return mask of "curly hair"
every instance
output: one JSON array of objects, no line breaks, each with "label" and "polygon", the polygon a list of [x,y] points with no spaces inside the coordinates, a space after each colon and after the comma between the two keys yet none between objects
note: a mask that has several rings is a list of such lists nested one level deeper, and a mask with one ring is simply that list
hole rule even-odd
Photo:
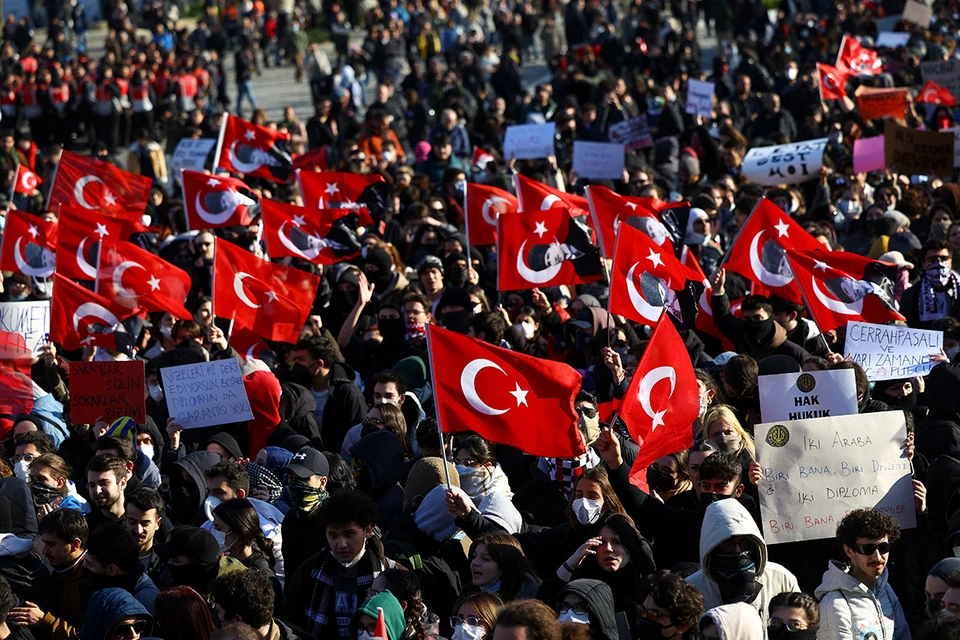
[{"label": "curly hair", "polygon": [[896,542],[900,537],[900,525],[894,518],[887,514],[871,509],[857,509],[846,515],[837,526],[836,538],[841,547],[852,547],[857,543],[857,539],[861,538],[873,540],[887,537],[891,543]]},{"label": "curly hair", "polygon": [[771,613],[777,608],[796,608],[802,610],[810,628],[819,628],[820,622],[819,604],[817,600],[809,594],[801,592],[785,592],[777,595],[772,598],[769,604],[768,612]]},{"label": "curly hair", "polygon": [[320,514],[320,521],[326,527],[332,525],[342,525],[355,524],[361,527],[365,527],[375,524],[377,516],[377,509],[375,503],[365,494],[351,490],[341,490],[333,495],[322,504]]},{"label": "curly hair", "polygon": [[210,590],[211,595],[225,612],[225,619],[237,616],[255,628],[259,628],[271,622],[274,610],[275,592],[269,578],[264,574],[254,569],[246,569],[225,574],[212,582]]},{"label": "curly hair", "polygon": [[413,637],[419,639],[425,639],[428,635],[423,623],[423,619],[427,609],[422,599],[420,579],[416,573],[402,568],[394,568],[383,571],[380,575],[387,583],[387,590],[402,603],[406,603],[404,610],[407,627],[413,631]]},{"label": "curly hair", "polygon": [[557,620],[557,615],[549,606],[538,600],[522,600],[510,603],[501,608],[494,627],[523,627],[526,631],[526,637],[530,640],[561,640],[563,636],[563,631],[560,624]]},{"label": "curly hair", "polygon": [[648,595],[657,606],[668,612],[671,622],[678,626],[695,626],[704,610],[704,604],[703,597],[697,589],[678,574],[667,570],[661,570],[649,576],[640,590],[644,595],[644,600]]}]

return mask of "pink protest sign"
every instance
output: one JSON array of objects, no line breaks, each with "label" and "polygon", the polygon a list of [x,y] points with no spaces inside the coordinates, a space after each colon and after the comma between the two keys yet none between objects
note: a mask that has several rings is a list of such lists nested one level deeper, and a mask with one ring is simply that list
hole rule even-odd
[{"label": "pink protest sign", "polygon": [[883,170],[885,166],[884,159],[884,136],[878,136],[869,138],[860,139],[854,140],[854,150],[853,154],[854,172],[861,173]]}]

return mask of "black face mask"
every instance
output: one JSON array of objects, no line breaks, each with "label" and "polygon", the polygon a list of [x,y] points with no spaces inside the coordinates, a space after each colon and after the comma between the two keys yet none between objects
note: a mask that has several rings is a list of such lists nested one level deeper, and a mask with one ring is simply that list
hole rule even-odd
[{"label": "black face mask", "polygon": [[399,318],[383,318],[378,321],[378,325],[379,331],[384,340],[395,341],[403,341],[405,336],[405,323],[403,319]]},{"label": "black face mask", "polygon": [[450,287],[463,287],[466,283],[467,270],[455,265],[445,269],[445,277]]},{"label": "black face mask", "polygon": [[728,553],[714,551],[710,557],[710,573],[718,585],[723,603],[728,604],[752,601],[756,594],[756,579],[758,568],[754,552],[750,550]]},{"label": "black face mask", "polygon": [[359,292],[350,290],[336,290],[331,295],[331,306],[337,311],[341,313],[349,313],[355,306],[359,298]]},{"label": "black face mask", "polygon": [[804,629],[791,632],[786,626],[782,626],[777,629],[772,629],[768,628],[768,636],[769,640],[816,640],[818,630],[811,628]]},{"label": "black face mask", "polygon": [[772,317],[764,320],[744,320],[743,323],[745,340],[752,346],[760,346],[769,342],[774,330],[774,320]]},{"label": "black face mask", "polygon": [[192,588],[202,595],[209,593],[209,584],[216,575],[217,564],[213,566],[212,569],[195,563],[185,565],[167,565],[175,584],[179,586],[188,586]]},{"label": "black face mask", "polygon": [[702,504],[707,505],[723,500],[732,498],[733,496],[725,494],[709,493],[702,493],[700,500]]},{"label": "black face mask", "polygon": [[676,485],[676,479],[664,473],[658,468],[651,467],[647,469],[646,476],[647,484],[653,489],[659,493],[663,493],[673,489]]},{"label": "black face mask", "polygon": [[940,612],[944,607],[942,600],[934,599],[927,599],[925,602],[925,611],[930,619],[936,619]]},{"label": "black face mask", "polygon": [[31,482],[30,487],[35,503],[43,505],[53,502],[59,498],[64,497],[60,489],[38,482]]},{"label": "black face mask", "polygon": [[389,271],[384,271],[380,270],[375,272],[366,272],[366,275],[369,281],[373,283],[376,292],[381,293],[388,289],[393,281],[394,273]]},{"label": "black face mask", "polygon": [[893,397],[886,394],[882,400],[892,407],[897,407],[905,411],[912,411],[917,407],[918,397],[916,391],[915,391],[904,397]]},{"label": "black face mask", "polygon": [[441,320],[444,328],[458,333],[465,334],[467,333],[472,315],[469,311],[464,310],[460,311],[448,312],[441,314]]},{"label": "black face mask", "polygon": [[664,638],[662,631],[665,627],[654,621],[648,620],[644,618],[637,618],[635,628],[635,640],[661,640]]}]

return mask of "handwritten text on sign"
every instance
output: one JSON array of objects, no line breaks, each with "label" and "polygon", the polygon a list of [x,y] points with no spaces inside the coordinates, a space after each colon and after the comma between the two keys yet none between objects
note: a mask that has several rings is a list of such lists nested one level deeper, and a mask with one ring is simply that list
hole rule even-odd
[{"label": "handwritten text on sign", "polygon": [[764,469],[759,486],[762,521],[767,544],[772,544],[835,537],[838,522],[850,511],[861,508],[878,509],[897,519],[903,528],[916,527],[910,463],[901,449],[906,436],[905,420],[901,411],[870,414],[869,418],[856,415],[756,425],[758,461]]},{"label": "handwritten text on sign", "polygon": [[503,146],[505,159],[542,159],[554,155],[555,123],[541,124],[535,124],[515,125],[507,127]]},{"label": "handwritten text on sign", "polygon": [[242,379],[239,364],[235,358],[160,369],[169,414],[179,424],[187,429],[247,421],[253,418]]},{"label": "handwritten text on sign", "polygon": [[581,177],[589,179],[622,179],[624,168],[624,145],[613,143],[603,143],[583,141],[574,141],[573,168]]},{"label": "handwritten text on sign", "polygon": [[903,326],[883,325],[848,321],[844,355],[864,368],[870,381],[888,380],[918,376],[926,376],[936,363],[930,362],[930,355],[939,352],[943,344],[943,332],[908,328]]},{"label": "handwritten text on sign", "polygon": [[765,186],[773,186],[781,184],[798,184],[817,177],[822,167],[823,155],[828,139],[822,138],[803,142],[763,147],[755,147],[749,150],[743,160],[743,174],[754,183]]},{"label": "handwritten text on sign", "polygon": [[27,302],[8,302],[0,303],[0,330],[19,334],[24,336],[27,348],[34,354],[38,353],[39,349],[45,342],[50,330],[50,301],[29,301]]},{"label": "handwritten text on sign", "polygon": [[610,127],[608,136],[610,141],[623,144],[627,150],[647,148],[653,145],[652,140],[649,130],[647,116],[645,113],[634,118],[616,123]]},{"label": "handwritten text on sign", "polygon": [[709,82],[689,79],[687,89],[687,98],[685,108],[685,113],[693,115],[697,115],[708,118],[712,116],[713,101],[715,86],[714,82]]},{"label": "handwritten text on sign", "polygon": [[145,417],[144,361],[105,361],[101,362],[70,362],[70,396],[71,418],[74,422],[82,424],[91,424],[101,418],[108,423],[120,417],[128,416],[138,424],[144,424]]}]

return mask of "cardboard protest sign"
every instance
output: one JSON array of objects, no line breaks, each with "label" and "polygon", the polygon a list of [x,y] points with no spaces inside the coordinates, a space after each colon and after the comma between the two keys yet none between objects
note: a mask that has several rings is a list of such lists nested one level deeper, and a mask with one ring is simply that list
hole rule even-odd
[{"label": "cardboard protest sign", "polygon": [[882,171],[885,167],[884,144],[884,136],[875,136],[875,137],[856,139],[854,143],[853,159],[854,169],[855,173],[866,173],[874,171]]},{"label": "cardboard protest sign", "polygon": [[918,2],[915,0],[908,0],[903,11],[902,17],[904,21],[911,22],[923,28],[929,28],[931,23],[932,15],[932,7],[922,2]]},{"label": "cardboard protest sign", "polygon": [[949,128],[941,130],[944,133],[951,133],[954,137],[954,167],[960,167],[960,128]]},{"label": "cardboard protest sign", "polygon": [[37,354],[42,346],[46,344],[50,330],[50,300],[45,301],[5,302],[0,303],[0,330],[25,336],[26,346],[32,354]]},{"label": "cardboard protest sign", "polygon": [[828,137],[783,145],[751,148],[743,159],[742,172],[750,181],[763,186],[789,185],[798,184],[817,177],[822,167],[823,152],[828,142]]},{"label": "cardboard protest sign", "polygon": [[685,113],[693,115],[698,115],[707,118],[712,117],[712,110],[715,87],[715,83],[691,79],[687,82],[687,91]]},{"label": "cardboard protest sign", "polygon": [[573,169],[580,177],[588,179],[609,179],[618,180],[623,178],[624,164],[624,145],[615,143],[604,143],[581,141],[574,141],[573,156]]},{"label": "cardboard protest sign", "polygon": [[185,429],[196,428],[247,421],[253,418],[242,379],[238,360],[228,359],[165,368],[160,370],[169,415]]},{"label": "cardboard protest sign", "polygon": [[179,141],[171,159],[171,166],[173,175],[179,175],[180,170],[184,169],[196,171],[203,171],[205,167],[207,158],[217,141],[213,139],[202,138],[198,139],[184,138]]},{"label": "cardboard protest sign", "polygon": [[911,34],[906,32],[883,32],[878,34],[877,39],[875,44],[878,49],[883,47],[892,48],[904,47],[908,44],[911,36]]},{"label": "cardboard protest sign", "polygon": [[769,375],[761,375],[758,380],[760,400],[761,419],[765,422],[775,422],[856,414],[858,409],[855,372],[848,369]]},{"label": "cardboard protest sign", "polygon": [[608,136],[610,141],[622,144],[624,144],[626,149],[637,149],[646,148],[652,146],[652,139],[649,131],[647,118],[646,114],[641,114],[634,118],[617,123],[610,127]]},{"label": "cardboard protest sign", "polygon": [[74,422],[82,424],[92,424],[101,418],[108,423],[120,417],[128,416],[138,424],[143,424],[146,418],[145,405],[144,360],[128,361],[78,362],[70,362],[70,398],[71,418]]},{"label": "cardboard protest sign", "polygon": [[503,147],[504,151],[504,158],[508,160],[512,158],[523,159],[542,159],[554,155],[555,123],[546,124],[530,124],[507,126]]},{"label": "cardboard protest sign", "polygon": [[898,125],[889,120],[885,122],[884,134],[885,140],[884,145],[886,166],[891,170],[910,175],[951,176],[953,172],[954,158],[954,135],[947,133],[920,131]]},{"label": "cardboard protest sign", "polygon": [[864,368],[870,381],[906,378],[917,376],[926,376],[936,363],[930,363],[930,355],[938,353],[943,345],[943,332],[916,329],[895,325],[882,325],[850,321],[847,326],[844,355]]},{"label": "cardboard protest sign", "polygon": [[932,61],[922,62],[920,66],[921,74],[924,84],[932,80],[955,96],[960,96],[960,60],[952,59],[945,61]]},{"label": "cardboard protest sign", "polygon": [[888,116],[895,118],[903,118],[906,112],[907,104],[907,88],[892,89],[880,88],[872,88],[861,85],[855,93],[860,114],[863,120],[872,120]]},{"label": "cardboard protest sign", "polygon": [[836,536],[837,523],[851,510],[862,508],[877,509],[897,519],[903,529],[916,527],[910,462],[901,448],[906,437],[905,417],[901,411],[869,414],[869,418],[858,415],[759,424],[755,427],[758,460],[764,471],[758,487],[765,541],[770,544],[829,538]]}]

